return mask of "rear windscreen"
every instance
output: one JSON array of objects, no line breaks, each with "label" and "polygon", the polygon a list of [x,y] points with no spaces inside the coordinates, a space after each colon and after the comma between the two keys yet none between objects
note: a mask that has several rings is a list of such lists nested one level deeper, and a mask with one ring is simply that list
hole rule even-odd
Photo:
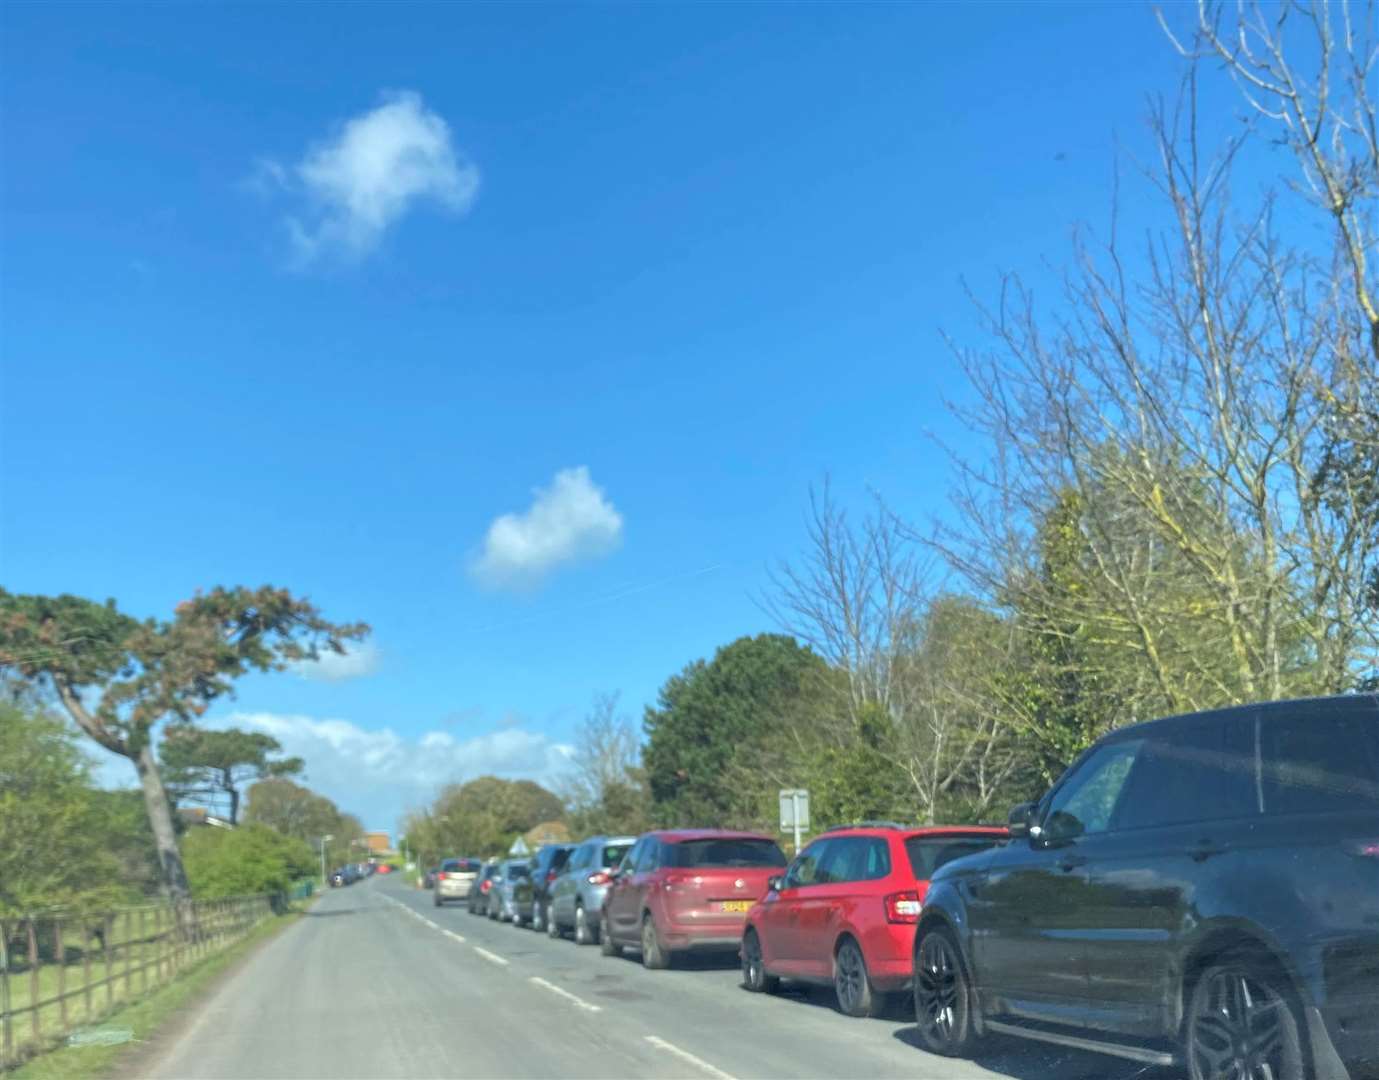
[{"label": "rear windscreen", "polygon": [[601,857],[601,866],[606,869],[618,865],[632,844],[618,844],[603,846]]},{"label": "rear windscreen", "polygon": [[673,866],[681,868],[785,867],[786,859],[778,845],[768,839],[708,838],[684,841],[670,845]]},{"label": "rear windscreen", "polygon": [[525,864],[517,864],[509,867],[507,871],[508,876],[512,878],[526,878],[530,876],[529,871],[529,867]]},{"label": "rear windscreen", "polygon": [[448,860],[441,865],[440,869],[446,872],[467,873],[476,873],[480,868],[480,864],[472,860],[456,859],[458,860]]},{"label": "rear windscreen", "polygon": [[905,845],[914,877],[918,880],[928,880],[942,866],[956,859],[988,850],[996,846],[1001,838],[992,836],[948,837],[926,837],[920,836],[907,839]]}]

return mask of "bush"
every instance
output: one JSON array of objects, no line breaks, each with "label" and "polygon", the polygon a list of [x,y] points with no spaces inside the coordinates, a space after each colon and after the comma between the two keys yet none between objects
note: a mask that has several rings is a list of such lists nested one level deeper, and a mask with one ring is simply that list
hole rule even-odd
[{"label": "bush", "polygon": [[194,897],[202,900],[254,894],[287,892],[294,881],[313,872],[314,862],[310,847],[302,841],[285,836],[265,826],[247,825],[234,829],[196,828],[184,837],[182,848],[184,862]]}]

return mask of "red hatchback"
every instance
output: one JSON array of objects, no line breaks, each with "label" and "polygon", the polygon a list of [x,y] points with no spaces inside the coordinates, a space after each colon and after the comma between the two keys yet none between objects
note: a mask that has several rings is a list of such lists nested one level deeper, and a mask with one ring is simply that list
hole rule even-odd
[{"label": "red hatchback", "polygon": [[908,989],[913,973],[913,949],[915,930],[932,874],[947,861],[988,849],[1008,837],[1007,829],[991,827],[907,827],[886,824],[832,829],[803,848],[782,879],[749,912],[741,946],[744,986],[751,991],[775,992],[781,977],[834,985],[840,1010],[850,1016],[872,1015],[881,1010],[886,993]]},{"label": "red hatchback", "polygon": [[723,830],[682,830],[645,833],[625,855],[608,890],[601,916],[600,942],[604,955],[618,955],[625,946],[640,950],[643,964],[649,968],[668,968],[675,953],[693,949],[733,949],[740,945],[746,912],[767,892],[769,879],[786,867],[786,858],[775,841],[767,836]]}]

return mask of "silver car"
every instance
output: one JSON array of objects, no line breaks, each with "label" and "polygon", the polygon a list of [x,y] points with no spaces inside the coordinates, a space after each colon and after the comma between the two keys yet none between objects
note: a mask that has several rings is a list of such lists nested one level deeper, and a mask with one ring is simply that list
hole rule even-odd
[{"label": "silver car", "polygon": [[467,899],[483,866],[478,860],[450,858],[442,861],[435,873],[433,889],[435,906],[440,906],[450,900],[463,900]]},{"label": "silver car", "polygon": [[503,921],[509,921],[520,924],[531,914],[528,910],[525,914],[519,910],[518,898],[515,893],[518,882],[527,879],[530,874],[529,863],[525,860],[515,859],[501,862],[495,875],[488,896],[488,918]]},{"label": "silver car", "polygon": [[599,937],[599,916],[611,879],[611,871],[636,841],[634,836],[597,836],[585,840],[576,847],[550,888],[550,903],[547,931],[550,937],[561,937],[571,931],[577,944],[597,944]]}]

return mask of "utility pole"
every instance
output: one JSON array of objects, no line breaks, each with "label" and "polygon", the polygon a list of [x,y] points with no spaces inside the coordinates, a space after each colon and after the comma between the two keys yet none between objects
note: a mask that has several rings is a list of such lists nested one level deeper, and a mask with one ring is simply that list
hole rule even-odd
[{"label": "utility pole", "polygon": [[320,858],[322,887],[325,888],[328,884],[326,878],[326,846],[327,842],[333,839],[333,835],[323,835],[320,841]]}]

